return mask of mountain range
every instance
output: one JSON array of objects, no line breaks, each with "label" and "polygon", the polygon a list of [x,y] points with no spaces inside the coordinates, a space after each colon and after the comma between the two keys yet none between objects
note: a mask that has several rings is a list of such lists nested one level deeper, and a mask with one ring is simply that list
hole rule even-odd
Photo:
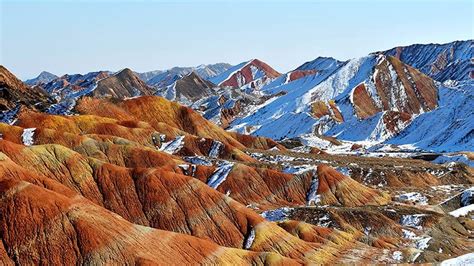
[{"label": "mountain range", "polygon": [[126,68],[116,72],[104,71],[57,76],[43,71],[37,78],[22,82],[3,65],[0,72],[0,265],[34,264],[164,264],[195,265],[199,264],[278,265],[339,264],[463,263],[473,260],[474,240],[474,119],[473,42],[469,40],[442,44],[414,45],[376,52],[346,61],[320,56],[286,73],[280,73],[262,60],[252,59],[233,66],[224,63],[141,73]]}]

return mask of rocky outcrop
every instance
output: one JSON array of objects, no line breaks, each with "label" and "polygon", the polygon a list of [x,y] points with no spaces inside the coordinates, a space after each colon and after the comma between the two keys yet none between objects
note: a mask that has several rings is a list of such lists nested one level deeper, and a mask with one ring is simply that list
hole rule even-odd
[{"label": "rocky outcrop", "polygon": [[3,66],[0,66],[0,112],[11,110],[21,105],[41,110],[44,110],[48,105],[53,103],[52,99],[47,95],[47,93],[40,88],[36,87],[34,88],[30,88],[17,78],[9,71]]}]

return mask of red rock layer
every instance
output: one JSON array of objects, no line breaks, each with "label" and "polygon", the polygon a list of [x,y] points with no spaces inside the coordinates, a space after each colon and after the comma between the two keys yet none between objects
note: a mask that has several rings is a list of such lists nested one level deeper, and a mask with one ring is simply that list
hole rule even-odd
[{"label": "red rock layer", "polygon": [[260,253],[219,247],[215,243],[190,236],[159,230],[133,224],[81,197],[75,197],[71,198],[24,181],[17,181],[3,178],[0,182],[0,208],[1,212],[0,221],[2,236],[3,254],[7,254],[10,259],[2,258],[8,262],[20,264],[94,264],[159,264],[166,262],[183,265],[200,263],[209,264],[226,264],[230,263],[247,264],[252,263],[262,264],[272,262],[280,264],[294,264],[294,261],[274,253]]},{"label": "red rock layer", "polygon": [[294,70],[289,73],[289,77],[288,81],[290,82],[301,78],[306,76],[315,74],[318,72],[315,70]]},{"label": "red rock layer", "polygon": [[269,138],[257,136],[247,135],[242,134],[235,132],[229,132],[233,137],[241,143],[247,148],[254,149],[268,150],[273,148],[275,147],[279,149],[280,150],[285,150],[284,146],[283,146],[279,144],[275,141]]},{"label": "red rock layer", "polygon": [[361,83],[354,89],[352,98],[354,107],[357,117],[364,119],[368,118],[376,114],[381,111],[381,108],[377,107],[373,100],[367,91],[366,87],[364,83]]},{"label": "red rock layer", "polygon": [[411,121],[412,115],[404,112],[387,111],[383,114],[382,119],[383,122],[387,131],[393,134],[400,132],[404,127],[407,123]]},{"label": "red rock layer", "polygon": [[[432,79],[415,69],[409,66],[404,64],[399,60],[393,57],[387,56],[381,56],[378,63],[375,67],[374,77],[375,89],[376,95],[370,95],[364,83],[359,84],[354,90],[352,96],[353,105],[357,116],[363,119],[370,117],[381,111],[395,111],[408,114],[419,114],[420,112],[432,110],[437,107],[438,90]],[[374,102],[374,97],[378,99],[379,103]]]}]

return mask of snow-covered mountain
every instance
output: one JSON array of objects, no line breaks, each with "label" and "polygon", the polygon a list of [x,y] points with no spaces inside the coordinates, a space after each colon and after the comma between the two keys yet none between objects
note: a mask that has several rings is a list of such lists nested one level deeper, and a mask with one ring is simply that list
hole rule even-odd
[{"label": "snow-covered mountain", "polygon": [[[283,95],[270,99],[250,113],[236,119],[230,125],[230,130],[278,139],[317,136],[321,137],[328,136],[343,140],[371,146],[382,143],[412,144],[413,148],[438,151],[451,151],[471,149],[474,145],[472,135],[473,114],[467,106],[472,105],[472,97],[468,88],[474,88],[471,81],[460,83],[463,88],[448,87],[444,86],[412,67],[391,56],[387,56],[381,53],[375,53],[367,56],[343,62],[328,58],[318,58],[299,67],[295,71],[317,70],[294,81],[288,78],[292,72],[283,75],[261,88],[262,92],[266,94],[282,93]],[[439,124],[439,132],[430,131],[428,124],[434,123],[435,116],[444,122]],[[413,55],[408,62],[422,62]],[[465,112],[452,113],[459,108],[466,108]],[[455,128],[457,128],[455,136],[449,138]],[[464,51],[455,51],[454,54],[462,54]],[[420,137],[429,135],[431,140]],[[458,49],[465,49],[464,45],[459,45]],[[425,57],[422,53],[418,57]]]},{"label": "snow-covered mountain", "polygon": [[438,81],[453,80],[468,80],[473,78],[474,76],[472,61],[474,57],[474,51],[473,40],[468,40],[464,41],[459,41],[443,44],[417,44],[401,47],[396,47],[383,52],[384,54],[396,57],[405,63],[414,67]]},{"label": "snow-covered mountain", "polygon": [[25,81],[25,84],[32,86],[40,84],[45,84],[57,78],[57,76],[51,73],[46,71],[42,71],[36,78],[30,79]]}]

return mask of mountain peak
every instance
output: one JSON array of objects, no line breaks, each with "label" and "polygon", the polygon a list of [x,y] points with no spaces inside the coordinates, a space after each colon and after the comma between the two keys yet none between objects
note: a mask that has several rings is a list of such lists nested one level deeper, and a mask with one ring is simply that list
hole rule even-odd
[{"label": "mountain peak", "polygon": [[311,61],[306,62],[297,68],[295,69],[298,70],[314,70],[318,71],[335,68],[334,67],[342,65],[344,62],[336,59],[332,57],[328,57],[318,56],[317,58]]},{"label": "mountain peak", "polygon": [[241,63],[231,68],[219,75],[215,77],[210,79],[210,81],[220,86],[233,87],[240,87],[247,84],[257,80],[264,82],[268,80],[274,79],[280,76],[281,74],[264,62],[258,59],[251,59],[251,60]]},{"label": "mountain peak", "polygon": [[143,95],[149,95],[153,94],[153,89],[147,85],[129,68],[126,68],[112,76],[105,78],[101,80],[97,83],[97,88],[93,91],[94,96],[101,97],[110,97],[120,99],[138,96]]},{"label": "mountain peak", "polygon": [[31,86],[41,84],[45,84],[57,78],[59,76],[56,76],[56,75],[46,71],[42,71],[36,78],[30,79],[25,81],[26,84]]}]

